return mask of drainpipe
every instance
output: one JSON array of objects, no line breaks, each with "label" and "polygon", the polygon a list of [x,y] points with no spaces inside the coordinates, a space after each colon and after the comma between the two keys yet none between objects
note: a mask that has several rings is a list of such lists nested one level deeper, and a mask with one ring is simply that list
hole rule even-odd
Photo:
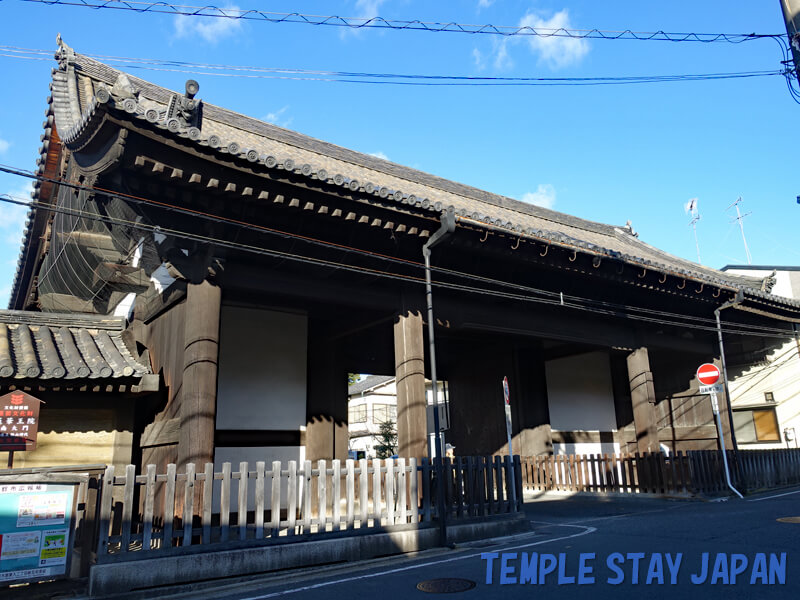
[{"label": "drainpipe", "polygon": [[434,401],[434,440],[436,451],[434,462],[436,475],[437,509],[439,516],[439,523],[440,545],[447,546],[446,515],[443,482],[443,451],[441,441],[440,430],[436,362],[434,331],[434,323],[432,291],[430,265],[431,249],[455,230],[455,216],[453,207],[449,206],[441,215],[441,226],[429,239],[422,248],[425,264],[426,290],[428,328],[429,338],[429,355],[432,385],[432,393]]},{"label": "drainpipe", "polygon": [[[738,459],[738,445],[736,439],[732,411],[732,398],[730,392],[721,323],[720,314],[722,310],[736,306],[743,302],[743,291],[740,289],[733,300],[724,303],[714,310],[716,320],[719,349],[721,358],[724,390],[727,398],[727,412],[733,452],[734,461],[739,481],[744,483],[744,479],[742,475],[740,462]],[[729,471],[727,467],[727,458],[723,440],[721,448],[726,469],[727,486],[741,498],[741,494],[731,484]],[[717,407],[714,408],[715,416],[719,429],[720,438],[722,439],[722,426]]]}]

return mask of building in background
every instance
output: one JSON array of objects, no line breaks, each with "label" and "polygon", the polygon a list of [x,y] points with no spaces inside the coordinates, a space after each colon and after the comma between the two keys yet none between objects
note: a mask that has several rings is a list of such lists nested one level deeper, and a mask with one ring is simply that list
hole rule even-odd
[{"label": "building in background", "polygon": [[381,425],[387,421],[393,423],[396,428],[397,416],[397,399],[396,380],[394,376],[383,376],[369,375],[349,387],[348,392],[349,398],[348,411],[349,451],[354,458],[376,458],[375,446],[380,443],[379,436]]},{"label": "building in background", "polygon": [[[381,443],[380,438],[381,426],[388,421],[397,426],[397,388],[395,376],[368,375],[348,387],[349,398],[348,409],[349,449],[352,458],[377,458],[375,447]],[[439,380],[440,426],[446,430],[449,424],[448,420],[447,383]],[[431,393],[432,382],[426,379],[426,394],[429,410],[432,410],[433,400]],[[445,430],[442,437],[444,449],[447,435]],[[435,455],[435,447],[431,446],[432,455]],[[429,439],[432,443],[432,436],[429,430]]]},{"label": "building in background", "polygon": [[[796,338],[787,340],[776,348],[765,346],[759,361],[753,364],[729,364],[729,381],[737,442],[740,448],[797,448],[800,431],[800,344]],[[749,276],[770,278],[775,279],[771,294],[800,301],[800,267],[739,265],[728,265],[722,271]]]}]

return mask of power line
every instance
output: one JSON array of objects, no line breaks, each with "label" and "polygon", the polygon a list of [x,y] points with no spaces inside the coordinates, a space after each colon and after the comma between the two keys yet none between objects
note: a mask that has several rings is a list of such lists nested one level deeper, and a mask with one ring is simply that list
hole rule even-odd
[{"label": "power line", "polygon": [[[345,252],[352,253],[383,261],[421,269],[424,265],[416,261],[387,255],[284,231],[231,218],[174,205],[125,193],[63,181],[57,178],[50,178],[27,171],[0,164],[0,171],[41,181],[45,181],[79,191],[84,191],[123,201],[148,205],[196,218],[220,224],[226,224],[258,232]],[[716,325],[715,319],[618,304],[555,292],[455,270],[435,266],[431,268],[435,272],[513,289],[519,292],[526,292],[553,299],[555,303],[565,305],[565,301],[599,307],[613,311],[638,312],[644,314],[709,324],[713,329]],[[765,335],[775,332],[781,333],[785,330],[748,324],[749,329],[761,331]]]},{"label": "power line", "polygon": [[524,36],[584,39],[655,41],[712,43],[729,43],[736,44],[759,39],[784,38],[785,34],[727,33],[677,33],[660,30],[653,32],[639,32],[628,29],[620,30],[549,28],[516,25],[470,24],[450,22],[387,19],[379,16],[371,17],[346,17],[331,15],[315,15],[296,12],[286,13],[250,9],[222,8],[213,5],[191,6],[161,2],[142,2],[130,0],[23,0],[29,2],[50,5],[74,6],[95,9],[106,9],[182,16],[297,24],[355,29],[375,28],[408,31],[419,31],[437,33],[458,33],[474,35],[490,35],[506,37]]},{"label": "power line", "polygon": [[[165,72],[172,72],[200,76],[328,82],[391,85],[434,86],[580,86],[621,85],[737,79],[785,75],[785,70],[775,70],[688,74],[587,77],[507,77],[410,74],[337,71],[199,63],[180,61],[85,54],[121,68]],[[0,45],[0,57],[45,61],[51,61],[52,52],[41,49],[31,49]]]},{"label": "power line", "polygon": [[[0,201],[75,216],[132,229],[172,236],[197,242],[208,243],[222,247],[318,266],[333,268],[372,276],[420,284],[424,283],[424,278],[292,253],[245,244],[179,230],[87,212],[81,210],[54,206],[37,201],[27,202],[15,199],[7,194],[2,194]],[[435,287],[496,297],[564,307],[619,318],[623,318],[671,326],[712,332],[717,330],[714,325],[701,325],[663,318],[659,318],[629,313],[646,309],[608,304],[611,308],[590,305],[591,300],[573,297],[588,304],[501,291],[438,280],[432,283]],[[794,338],[793,334],[780,329],[773,329],[774,333],[766,333],[763,327],[743,324],[727,323],[724,333],[742,335]],[[683,319],[688,316],[665,312],[660,314]],[[453,273],[473,279],[470,274]],[[659,315],[658,311],[646,310],[651,313]],[[698,318],[688,317],[689,320]]]}]

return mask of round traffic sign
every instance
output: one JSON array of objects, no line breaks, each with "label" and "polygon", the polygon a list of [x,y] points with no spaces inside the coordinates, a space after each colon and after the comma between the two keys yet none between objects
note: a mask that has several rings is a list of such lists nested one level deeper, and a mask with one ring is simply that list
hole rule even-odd
[{"label": "round traffic sign", "polygon": [[700,366],[697,371],[697,377],[701,384],[706,385],[712,385],[717,383],[720,377],[720,369],[713,364],[707,363]]}]

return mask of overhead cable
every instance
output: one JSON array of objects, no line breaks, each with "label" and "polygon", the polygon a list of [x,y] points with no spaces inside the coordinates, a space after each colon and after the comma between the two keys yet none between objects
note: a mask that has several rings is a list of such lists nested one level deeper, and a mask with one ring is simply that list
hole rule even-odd
[{"label": "overhead cable", "polygon": [[[84,191],[103,196],[137,204],[148,205],[187,216],[219,224],[230,225],[245,229],[335,250],[410,267],[422,269],[423,263],[340,244],[218,215],[129,194],[52,178],[0,164],[0,171],[40,181],[45,181],[79,191]],[[434,266],[430,268],[435,272],[513,289],[519,292],[530,293],[553,299],[561,304],[564,300],[575,303],[582,303],[611,310],[635,311],[640,313],[703,323],[713,327],[717,324],[715,318],[699,317],[619,304],[550,291],[451,269]],[[760,326],[748,326],[767,335],[776,332],[784,332],[780,329]]]},{"label": "overhead cable", "polygon": [[[254,79],[270,79],[304,81],[390,85],[431,86],[579,86],[622,85],[738,79],[784,75],[784,70],[773,70],[686,74],[584,77],[512,77],[412,74],[338,71],[200,63],[184,61],[86,54],[86,56],[129,70],[143,70],[180,73],[189,75]],[[52,51],[0,45],[0,57],[31,60],[52,61]]]},{"label": "overhead cable", "polygon": [[[1,194],[0,202],[15,204],[34,209],[42,209],[150,233],[172,236],[186,240],[211,244],[215,246],[311,265],[336,269],[379,278],[396,280],[419,284],[424,284],[424,277],[410,275],[272,249],[185,231],[97,214],[69,208],[53,206],[42,202],[17,200],[7,194]],[[610,309],[571,302],[563,302],[557,299],[483,288],[440,280],[432,281],[433,286],[438,288],[494,297],[564,307],[591,313],[682,328],[714,332],[716,327],[644,315],[634,314],[625,310],[633,307],[622,307]],[[751,331],[746,324],[726,323],[723,332],[730,334],[764,337],[793,338],[793,334],[776,328],[775,333],[767,334],[762,331]],[[675,315],[681,319],[684,315]]]},{"label": "overhead cable", "polygon": [[506,37],[529,36],[548,38],[557,37],[586,39],[656,41],[714,43],[737,43],[766,38],[783,38],[786,34],[666,32],[662,30],[650,32],[633,31],[629,29],[617,30],[552,28],[515,25],[472,24],[452,22],[388,19],[380,16],[366,17],[346,17],[331,15],[317,15],[295,12],[287,13],[230,7],[219,7],[211,5],[191,6],[161,2],[143,2],[131,0],[23,0],[32,3],[81,7],[95,9],[106,9],[182,16],[297,24],[355,29],[371,28],[439,33],[457,33],[475,35],[490,35]]}]

